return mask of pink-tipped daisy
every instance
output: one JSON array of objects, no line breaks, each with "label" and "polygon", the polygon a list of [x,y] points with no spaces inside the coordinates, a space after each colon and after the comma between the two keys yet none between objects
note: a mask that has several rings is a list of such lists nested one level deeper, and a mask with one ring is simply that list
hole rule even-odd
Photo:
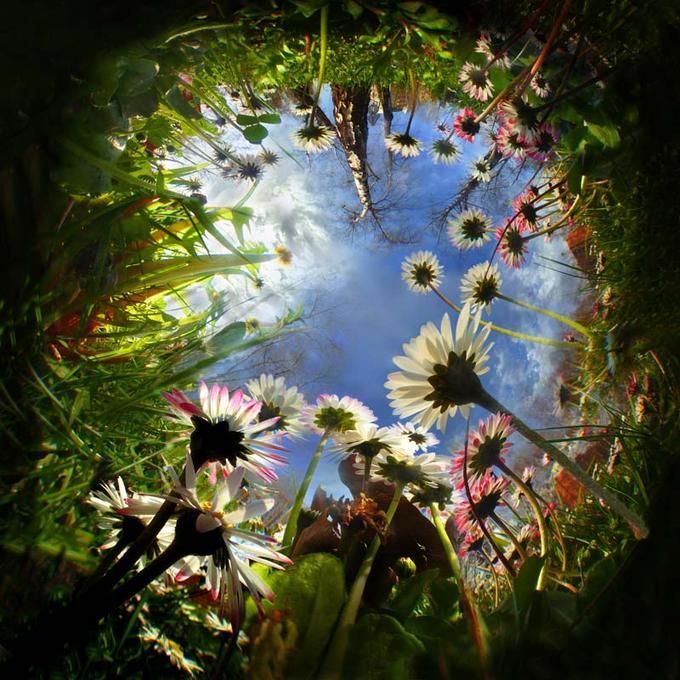
[{"label": "pink-tipped daisy", "polygon": [[163,395],[170,404],[176,417],[194,427],[191,437],[190,447],[195,463],[199,467],[206,462],[217,462],[227,466],[227,472],[239,465],[266,481],[272,481],[278,477],[273,468],[285,464],[286,460],[280,453],[286,450],[278,443],[281,435],[270,430],[279,421],[277,416],[259,422],[258,417],[262,408],[262,402],[247,397],[240,389],[230,393],[227,387],[215,384],[209,389],[205,383],[201,382],[199,391],[200,407],[195,404],[182,392],[176,389]]},{"label": "pink-tipped daisy", "polygon": [[458,137],[471,142],[474,141],[474,137],[479,133],[481,126],[476,120],[476,113],[471,109],[466,107],[456,115],[453,126],[454,128],[454,132]]},{"label": "pink-tipped daisy", "polygon": [[521,194],[514,199],[512,204],[516,214],[515,220],[519,227],[525,230],[534,232],[538,230],[540,217],[538,211],[538,206],[535,196],[531,190]]},{"label": "pink-tipped daisy", "polygon": [[487,101],[493,94],[493,85],[488,75],[487,69],[476,65],[470,62],[466,62],[461,69],[459,76],[459,81],[462,85],[463,91],[474,99],[483,102]]},{"label": "pink-tipped daisy", "polygon": [[[468,478],[472,483],[482,479],[492,467],[504,462],[504,457],[511,445],[507,440],[514,431],[510,416],[498,412],[479,422],[479,428],[470,432],[468,436],[467,447],[467,466]],[[454,486],[459,489],[464,487],[463,468],[465,457],[464,449],[455,454],[451,466],[451,472],[454,479]]]},{"label": "pink-tipped daisy", "polygon": [[519,225],[512,223],[508,228],[498,228],[495,235],[500,242],[499,248],[502,260],[507,265],[514,268],[519,268],[524,264],[526,255],[528,248],[526,240]]}]

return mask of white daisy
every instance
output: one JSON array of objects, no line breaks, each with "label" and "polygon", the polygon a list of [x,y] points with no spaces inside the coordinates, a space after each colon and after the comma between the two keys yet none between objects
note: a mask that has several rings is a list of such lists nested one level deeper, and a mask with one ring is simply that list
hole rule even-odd
[{"label": "white daisy", "polygon": [[355,430],[351,430],[337,434],[334,438],[336,443],[334,450],[347,455],[357,454],[365,458],[372,458],[382,451],[397,453],[412,453],[415,449],[415,445],[406,438],[397,430],[392,427],[378,427],[375,423],[361,422]]},{"label": "white daisy", "polygon": [[[425,486],[434,487],[447,484],[449,480],[448,464],[434,454],[425,453],[418,455],[397,454],[384,451],[375,457],[371,470],[371,478],[382,480],[392,483],[401,483],[407,486],[421,487]],[[354,467],[359,471],[363,471],[362,464],[357,462]]]},{"label": "white daisy", "polygon": [[406,157],[415,157],[419,155],[421,151],[421,142],[407,133],[393,133],[385,138],[385,145],[388,150]]},{"label": "white daisy", "polygon": [[340,433],[357,429],[363,423],[374,422],[376,418],[371,410],[358,400],[348,396],[340,398],[336,395],[323,394],[318,397],[316,405],[309,405],[303,410],[302,421],[307,428],[318,434],[323,434],[327,431],[331,433]]},{"label": "white daisy", "polygon": [[306,405],[304,397],[299,391],[297,387],[286,388],[284,377],[275,378],[270,374],[262,374],[257,378],[246,383],[246,389],[250,396],[263,404],[258,417],[260,421],[278,417],[277,421],[273,424],[272,429],[279,430],[285,430],[290,436],[301,436],[305,429],[300,419],[302,410]]},{"label": "white daisy", "polygon": [[484,157],[479,157],[473,164],[470,173],[471,177],[480,182],[489,182],[491,179],[491,165],[488,159]]},{"label": "white daisy", "polygon": [[419,335],[402,346],[406,356],[393,357],[393,361],[402,370],[389,374],[385,384],[393,411],[401,417],[408,418],[428,429],[435,421],[440,430],[444,431],[449,417],[453,417],[459,408],[465,418],[469,416],[470,406],[480,396],[482,389],[479,377],[487,372],[488,353],[493,344],[486,344],[491,329],[489,325],[479,330],[481,310],[471,316],[470,305],[465,305],[459,314],[454,338],[448,314],[443,315],[440,330],[431,321],[422,326]]},{"label": "white daisy", "polygon": [[504,35],[491,32],[483,32],[477,42],[475,48],[475,52],[482,54],[490,60],[494,60],[494,65],[504,70],[510,69],[511,64],[509,57],[505,54],[498,56],[501,49],[506,40]]},{"label": "white daisy", "polygon": [[538,97],[544,99],[548,97],[551,91],[550,85],[548,81],[539,70],[535,75],[530,82],[530,87]]},{"label": "white daisy", "polygon": [[183,560],[176,580],[182,581],[199,572],[202,566],[207,565],[206,584],[213,600],[226,600],[229,607],[231,622],[234,630],[238,629],[243,619],[244,611],[242,584],[247,587],[258,609],[262,610],[261,599],[273,600],[275,594],[259,575],[251,569],[250,564],[255,561],[271,568],[282,569],[282,564],[292,564],[291,560],[271,547],[275,541],[269,536],[238,528],[237,525],[260,516],[274,505],[273,499],[261,499],[245,504],[240,502],[241,494],[240,490],[245,471],[244,467],[236,467],[226,480],[220,481],[210,503],[204,503],[197,496],[196,475],[190,455],[187,453],[185,483],[181,483],[173,469],[168,469],[175,483],[174,491],[179,495],[178,505],[192,511],[184,515],[187,526],[183,528],[181,516],[178,522],[178,535],[181,530],[183,545],[195,546],[197,551]]},{"label": "white daisy", "polygon": [[481,246],[489,240],[492,226],[491,220],[480,210],[473,208],[462,212],[454,219],[449,222],[447,231],[449,238],[453,245],[463,250],[469,249]]},{"label": "white daisy", "polygon": [[402,437],[404,437],[415,446],[415,451],[425,452],[431,447],[436,446],[439,442],[438,438],[424,428],[410,422],[404,423],[400,422],[391,427],[398,431]]},{"label": "white daisy", "polygon": [[455,161],[459,154],[459,148],[452,142],[448,139],[442,138],[436,140],[433,142],[430,153],[434,161],[446,165],[450,165]]},{"label": "white daisy", "polygon": [[335,138],[335,132],[328,127],[323,125],[309,125],[299,129],[293,134],[292,139],[294,145],[308,153],[317,153],[329,149],[332,145]]},{"label": "white daisy", "polygon": [[489,79],[487,69],[476,65],[470,62],[466,62],[462,68],[459,75],[459,81],[462,85],[463,91],[474,99],[484,102],[488,100],[493,94],[493,85]]},{"label": "white daisy", "polygon": [[502,278],[495,264],[488,262],[483,262],[472,267],[465,273],[461,281],[461,300],[462,304],[469,303],[474,312],[478,307],[489,307],[500,291],[502,283]]},{"label": "white daisy", "polygon": [[191,437],[190,448],[198,467],[207,462],[219,461],[230,470],[240,465],[269,482],[278,476],[272,468],[286,463],[286,459],[278,453],[286,450],[278,444],[281,434],[269,431],[279,418],[257,421],[263,403],[247,397],[240,389],[230,395],[228,387],[215,384],[209,389],[205,383],[201,382],[199,391],[200,407],[196,406],[184,393],[176,389],[163,394],[178,418],[194,427]]},{"label": "white daisy", "polygon": [[435,286],[439,285],[443,270],[436,256],[430,251],[419,251],[405,258],[402,264],[402,278],[413,292],[424,294],[430,291],[430,285]]},{"label": "white daisy", "polygon": [[[127,546],[133,543],[142,532],[164,502],[164,497],[128,492],[120,475],[115,482],[102,482],[98,490],[90,492],[86,502],[94,507],[101,514],[96,526],[108,533],[108,539],[99,547],[106,550],[120,544]],[[171,544],[174,537],[174,522],[170,521],[161,530],[157,536],[151,549],[151,554],[159,554]],[[139,559],[140,566],[145,565],[145,555]]]}]

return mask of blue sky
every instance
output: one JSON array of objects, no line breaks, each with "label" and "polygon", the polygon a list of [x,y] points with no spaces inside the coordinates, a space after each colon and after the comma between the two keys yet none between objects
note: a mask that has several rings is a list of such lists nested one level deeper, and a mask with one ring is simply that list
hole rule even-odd
[{"label": "blue sky", "polygon": [[[286,113],[280,126],[270,126],[270,142],[264,145],[278,151],[276,143],[292,151],[299,165],[280,152],[283,160],[266,174],[248,204],[256,210],[249,238],[271,246],[281,242],[293,252],[293,265],[287,269],[274,264],[263,266],[264,290],[256,292],[244,281],[226,281],[224,291],[236,299],[257,298],[235,308],[234,317],[254,315],[266,321],[280,315],[285,308],[302,302],[313,314],[304,340],[296,339],[293,346],[304,349],[304,359],[289,377],[291,384],[301,384],[310,403],[320,393],[350,394],[372,408],[382,426],[395,422],[383,387],[387,374],[395,368],[391,360],[428,320],[438,324],[446,308],[434,294],[418,295],[410,292],[401,278],[401,262],[408,254],[421,249],[434,250],[444,267],[443,292],[458,301],[460,276],[471,266],[489,258],[493,245],[462,254],[431,228],[433,215],[454,195],[472,161],[484,152],[484,144],[460,141],[461,161],[453,166],[435,165],[426,153],[411,159],[394,159],[390,196],[397,204],[382,214],[383,227],[396,231],[403,227],[417,238],[413,244],[393,246],[378,242],[367,221],[349,230],[349,211],[360,209],[352,180],[340,148],[310,157],[291,148],[290,135],[302,122]],[[492,333],[495,344],[485,385],[490,392],[535,426],[560,425],[552,411],[556,363],[562,358],[557,350],[538,345],[529,345]],[[560,237],[533,240],[528,264],[520,270],[511,270],[499,261],[505,294],[567,314],[574,310],[580,295],[580,280],[549,270],[539,255],[574,264]],[[567,329],[554,321],[496,300],[489,317],[498,325],[559,339]],[[509,171],[504,181],[509,187],[486,201],[479,194],[471,204],[488,210],[498,227],[511,211],[510,201],[524,187],[521,180],[510,186],[517,171]],[[420,105],[410,131],[426,148],[439,134],[434,127],[439,120],[452,117],[434,104]],[[369,163],[380,179],[373,188],[374,200],[385,192],[386,163],[381,118],[369,130]],[[213,175],[207,179],[206,191],[211,205],[232,205],[242,196],[245,188]],[[291,444],[291,471],[300,478],[315,445],[313,436],[307,442]],[[458,415],[441,438],[440,453],[461,446],[465,423]],[[346,491],[337,480],[334,461],[326,460],[320,468],[318,482],[337,493]],[[284,362],[292,355],[291,343],[284,342],[271,349],[270,356]],[[395,112],[392,131],[403,131],[408,116],[406,112]],[[245,153],[255,153],[258,149],[242,142],[235,148]],[[475,408],[470,425],[475,426],[484,413]],[[219,366],[218,374],[230,374],[234,366]],[[321,105],[330,114],[332,109],[326,93]],[[518,440],[514,451],[523,451]]]}]

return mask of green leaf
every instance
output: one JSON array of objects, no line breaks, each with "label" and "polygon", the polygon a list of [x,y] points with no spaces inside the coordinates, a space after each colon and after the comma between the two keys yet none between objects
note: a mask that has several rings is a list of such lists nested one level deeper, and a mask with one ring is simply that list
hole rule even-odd
[{"label": "green leaf", "polygon": [[328,0],[293,0],[293,4],[297,7],[304,17],[309,18],[321,8],[328,4]]},{"label": "green leaf", "polygon": [[259,119],[258,116],[253,115],[239,114],[236,118],[236,123],[240,125],[252,125],[258,123]]},{"label": "green leaf", "polygon": [[419,600],[423,595],[425,589],[438,575],[439,569],[433,569],[420,572],[403,581],[396,589],[396,593],[390,604],[390,608],[398,620],[404,621],[412,612]]},{"label": "green leaf", "polygon": [[261,123],[274,124],[281,124],[281,119],[279,115],[274,113],[266,113],[259,116],[259,120]]},{"label": "green leaf", "polygon": [[265,604],[266,609],[282,612],[296,624],[299,638],[296,651],[286,667],[285,677],[298,678],[312,678],[345,600],[345,580],[343,563],[337,558],[328,554],[316,553],[297,558],[294,565],[284,571],[272,573],[267,580],[276,594],[276,599],[273,605]]},{"label": "green leaf", "polygon": [[364,9],[359,3],[354,0],[345,0],[343,3],[344,10],[348,12],[355,20],[359,18],[363,13]]},{"label": "green leaf", "polygon": [[450,618],[458,612],[459,596],[459,590],[455,578],[450,578],[439,578],[433,581],[429,587],[429,598],[436,613],[443,618]]},{"label": "green leaf", "polygon": [[238,321],[230,324],[211,337],[204,345],[205,349],[211,354],[218,354],[221,356],[226,356],[242,343],[246,333],[246,323]]},{"label": "green leaf", "polygon": [[248,126],[243,129],[244,136],[250,143],[254,144],[258,144],[262,142],[268,135],[267,128],[262,125],[258,123],[258,124]]},{"label": "green leaf", "polygon": [[602,125],[587,121],[586,122],[587,128],[591,133],[604,147],[613,148],[619,145],[620,141],[620,135],[617,128],[613,123]]},{"label": "green leaf", "polygon": [[138,95],[148,90],[152,85],[159,70],[159,64],[154,60],[143,58],[138,58],[128,63],[119,81],[117,92],[119,96],[129,97]]},{"label": "green leaf", "polygon": [[513,608],[515,613],[516,619],[520,627],[523,628],[528,618],[535,595],[537,582],[544,563],[544,558],[533,555],[527,558],[514,580],[512,595]]},{"label": "green leaf", "polygon": [[343,678],[355,680],[410,680],[416,676],[415,669],[419,659],[425,652],[425,647],[419,639],[405,630],[397,620],[390,616],[379,614],[368,614],[360,619],[354,626],[350,634],[349,651],[345,660]]},{"label": "green leaf", "polygon": [[165,95],[165,99],[168,105],[177,112],[181,114],[185,118],[194,120],[201,119],[202,115],[185,100],[178,86],[176,85],[169,89]]}]

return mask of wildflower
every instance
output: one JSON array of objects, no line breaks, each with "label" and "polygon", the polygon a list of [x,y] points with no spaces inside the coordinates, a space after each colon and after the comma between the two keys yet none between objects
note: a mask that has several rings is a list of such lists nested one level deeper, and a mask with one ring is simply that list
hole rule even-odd
[{"label": "wildflower", "polygon": [[502,110],[506,118],[506,127],[516,132],[530,144],[534,142],[538,136],[540,129],[536,109],[519,97],[512,98],[514,99],[504,101],[501,105]]},{"label": "wildflower", "polygon": [[440,282],[440,278],[442,274],[443,270],[436,256],[431,251],[419,251],[405,258],[402,264],[402,278],[413,292],[424,294],[430,290],[430,286],[437,286]]},{"label": "wildflower", "polygon": [[249,181],[254,183],[260,179],[264,171],[264,170],[262,165],[256,156],[249,155],[237,160],[232,168],[232,176],[239,181]]},{"label": "wildflower", "polygon": [[299,117],[305,117],[309,115],[312,111],[312,105],[305,103],[299,103],[294,106],[292,110],[293,114]]},{"label": "wildflower", "polygon": [[522,234],[521,226],[513,224],[508,227],[506,223],[506,228],[497,228],[496,235],[500,242],[500,251],[501,257],[506,265],[515,268],[519,268],[525,263],[525,255],[528,249],[526,241]]},{"label": "wildflower", "polygon": [[486,68],[479,67],[470,62],[466,62],[462,68],[459,75],[459,82],[462,84],[464,92],[474,99],[484,102],[488,100],[493,94],[493,85],[490,80]]},{"label": "wildflower", "polygon": [[231,153],[229,147],[224,149],[216,149],[214,153],[214,159],[218,165],[222,165],[231,159]]},{"label": "wildflower", "polygon": [[183,545],[189,546],[189,556],[183,560],[182,568],[176,577],[180,582],[199,572],[202,565],[207,562],[206,583],[212,599],[226,601],[229,607],[231,624],[234,630],[239,628],[245,612],[241,582],[246,585],[258,609],[262,611],[261,598],[273,600],[274,593],[258,574],[251,569],[250,564],[255,562],[277,569],[283,569],[282,564],[292,564],[291,560],[271,547],[275,540],[268,536],[234,526],[261,516],[274,505],[272,499],[261,499],[245,504],[239,501],[240,488],[246,469],[240,466],[235,468],[226,480],[220,481],[210,503],[204,503],[197,497],[196,474],[190,454],[186,454],[185,481],[183,485],[173,470],[169,470],[175,484],[175,493],[179,496],[178,505],[187,510],[178,520],[177,532]]},{"label": "wildflower", "polygon": [[[510,416],[499,413],[495,413],[485,420],[480,420],[478,430],[469,432],[467,443],[467,456],[468,474],[471,481],[481,480],[491,468],[505,461],[504,457],[511,445],[507,440],[514,431]],[[463,473],[463,467],[465,459],[465,450],[461,450],[454,457],[451,467],[451,472],[456,481],[455,488],[462,488],[464,484]]]},{"label": "wildflower", "polygon": [[475,48],[475,52],[482,54],[500,68],[506,70],[510,68],[511,64],[510,60],[506,54],[499,54],[505,41],[505,35],[492,32],[483,32],[477,42]]},{"label": "wildflower", "polygon": [[407,133],[393,133],[385,138],[385,142],[386,148],[390,151],[401,155],[405,157],[415,157],[419,155],[421,151],[421,142]]},{"label": "wildflower", "polygon": [[274,251],[277,255],[277,260],[281,265],[287,266],[291,264],[292,260],[292,252],[282,244],[278,244],[274,247]]},{"label": "wildflower", "polygon": [[[407,485],[411,487],[437,487],[444,484],[448,481],[448,474],[444,461],[434,454],[423,453],[417,456],[413,455],[397,455],[393,453],[382,452],[375,457],[371,477],[391,483]],[[360,464],[356,463],[358,470]]]},{"label": "wildflower", "polygon": [[469,303],[474,311],[479,307],[489,307],[500,291],[502,280],[500,273],[495,264],[488,262],[483,262],[472,267],[465,273],[461,281],[461,299],[462,303]]},{"label": "wildflower", "polygon": [[456,145],[447,139],[442,138],[435,141],[432,145],[430,153],[435,162],[447,165],[452,164],[459,154],[459,150]]},{"label": "wildflower", "polygon": [[535,232],[538,228],[539,215],[536,206],[535,197],[532,193],[528,192],[515,198],[512,205],[516,213],[516,223],[524,230]]},{"label": "wildflower", "polygon": [[482,389],[479,377],[488,371],[486,364],[492,344],[486,345],[490,329],[489,325],[479,332],[481,310],[472,317],[469,305],[465,305],[459,315],[454,338],[448,314],[443,315],[440,330],[431,322],[422,326],[419,335],[402,346],[406,356],[393,357],[393,361],[402,371],[389,374],[385,386],[389,391],[390,404],[396,414],[410,419],[428,429],[436,420],[439,430],[444,431],[449,417],[453,417],[459,408],[464,417],[468,416],[471,403],[481,396]]},{"label": "wildflower", "polygon": [[481,211],[473,208],[462,212],[453,220],[450,221],[447,230],[449,238],[453,245],[463,250],[481,246],[489,240],[491,228],[491,220]]},{"label": "wildflower", "polygon": [[415,449],[415,445],[392,428],[388,427],[379,427],[374,423],[364,421],[357,424],[356,429],[343,431],[337,434],[335,438],[337,445],[336,450],[348,455],[356,454],[371,459],[382,452],[387,452],[402,455],[407,452],[412,453]]},{"label": "wildflower", "polygon": [[279,155],[272,151],[268,149],[263,149],[258,156],[259,161],[263,164],[271,166],[277,164],[280,160]]},{"label": "wildflower", "polygon": [[491,179],[491,162],[485,157],[480,157],[474,162],[470,173],[472,178],[480,182],[489,182]]},{"label": "wildflower", "polygon": [[481,126],[476,120],[476,113],[471,109],[466,107],[454,118],[454,133],[459,137],[468,141],[472,142],[479,131]]},{"label": "wildflower", "polygon": [[481,521],[488,519],[496,510],[498,506],[504,503],[502,497],[509,483],[507,479],[497,477],[489,470],[474,481],[469,482],[470,497],[469,499],[467,493],[461,486],[453,495],[453,515],[456,528],[462,533],[475,535],[478,529],[477,518]]},{"label": "wildflower", "polygon": [[430,447],[438,445],[439,441],[436,437],[425,429],[410,422],[404,424],[400,422],[391,427],[401,435],[405,438],[414,446],[416,451],[426,452]]},{"label": "wildflower", "polygon": [[239,389],[230,394],[227,387],[215,384],[209,389],[203,381],[199,389],[200,407],[193,404],[183,392],[175,389],[163,395],[170,404],[176,417],[194,427],[191,437],[190,447],[196,467],[200,468],[203,463],[217,461],[231,469],[239,465],[267,481],[273,481],[278,476],[272,468],[285,463],[285,458],[274,452],[286,450],[277,443],[279,436],[275,433],[267,431],[277,422],[278,418],[272,418],[262,421],[257,420],[262,407],[261,402],[249,398]]},{"label": "wildflower", "polygon": [[332,146],[335,136],[335,132],[328,127],[323,125],[317,126],[312,124],[297,130],[293,135],[293,141],[294,145],[308,153],[317,153],[326,150]]},{"label": "wildflower", "polygon": [[517,131],[503,126],[499,130],[496,136],[495,144],[499,152],[506,158],[513,158],[520,160],[525,156],[528,146],[527,140]]},{"label": "wildflower", "polygon": [[270,374],[262,374],[257,378],[246,383],[246,390],[250,397],[260,402],[262,406],[258,416],[259,422],[266,421],[273,422],[271,430],[283,430],[293,436],[299,436],[305,431],[301,419],[301,412],[306,405],[303,394],[299,393],[297,387],[286,388],[284,377],[275,378]]},{"label": "wildflower", "polygon": [[549,157],[558,141],[559,137],[559,133],[555,127],[548,123],[543,123],[539,128],[538,134],[527,148],[527,155],[534,160],[541,162],[545,161]]},{"label": "wildflower", "polygon": [[547,98],[551,91],[551,89],[548,81],[543,74],[542,75],[539,70],[534,76],[530,82],[530,87],[537,96],[543,99]]},{"label": "wildflower", "polygon": [[[135,541],[163,503],[164,498],[143,494],[131,493],[126,489],[123,479],[119,476],[115,482],[102,482],[99,489],[90,493],[86,502],[94,507],[101,516],[96,526],[108,533],[108,538],[100,548],[106,550],[120,545],[127,547]],[[151,555],[159,554],[171,544],[174,536],[174,522],[165,525],[158,534],[150,551]],[[144,566],[146,556],[141,556],[139,565]]]},{"label": "wildflower", "polygon": [[358,429],[362,423],[370,423],[376,420],[373,412],[360,401],[348,396],[340,398],[336,395],[323,394],[318,397],[316,404],[307,406],[303,411],[302,420],[307,428],[319,434],[326,432],[339,433]]}]

